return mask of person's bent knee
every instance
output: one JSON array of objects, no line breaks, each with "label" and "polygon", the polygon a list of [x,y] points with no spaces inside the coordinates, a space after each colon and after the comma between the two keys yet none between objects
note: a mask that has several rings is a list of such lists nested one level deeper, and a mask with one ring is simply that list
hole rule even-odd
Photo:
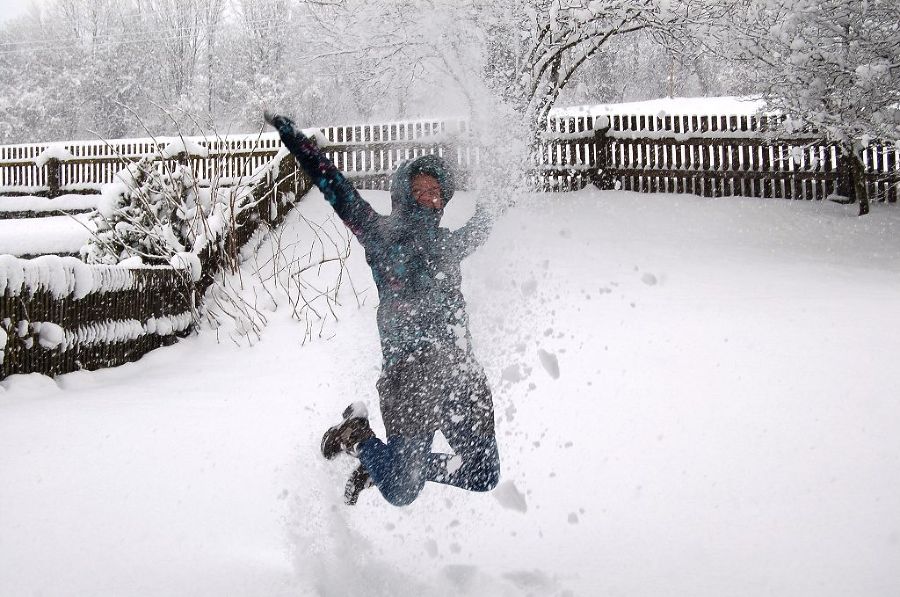
[{"label": "person's bent knee", "polygon": [[391,505],[397,507],[403,507],[407,506],[411,504],[417,499],[418,495],[388,495],[382,494],[386,501]]},{"label": "person's bent knee", "polygon": [[425,480],[420,471],[399,468],[394,470],[388,475],[375,483],[385,500],[392,505],[400,507],[409,505],[417,499],[425,484]]},{"label": "person's bent knee", "polygon": [[416,500],[421,491],[421,487],[415,488],[408,488],[398,489],[387,487],[385,488],[379,488],[385,500],[390,504],[397,507],[401,507],[408,506]]}]

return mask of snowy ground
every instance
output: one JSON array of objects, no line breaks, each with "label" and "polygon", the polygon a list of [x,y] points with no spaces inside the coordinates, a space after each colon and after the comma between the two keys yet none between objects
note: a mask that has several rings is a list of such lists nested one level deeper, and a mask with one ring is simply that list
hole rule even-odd
[{"label": "snowy ground", "polygon": [[[900,382],[900,210],[878,206],[867,219],[835,204],[586,191],[524,198],[500,220],[488,244],[464,265],[475,343],[494,387],[504,484],[491,494],[471,494],[434,484],[409,508],[392,508],[370,489],[354,509],[341,505],[341,490],[351,462],[325,462],[317,455],[321,433],[354,398],[374,403],[379,354],[371,293],[362,308],[347,299],[329,336],[301,346],[305,328],[290,318],[290,309],[260,302],[270,324],[253,348],[221,342],[209,331],[117,369],[47,378],[20,375],[0,383],[0,595],[693,595],[871,596],[900,594],[900,404],[896,395]],[[455,226],[469,214],[472,197],[460,194],[447,216]],[[356,250],[351,265],[357,287],[368,286],[362,255]],[[326,205],[312,196],[300,208],[310,219],[322,218]],[[281,240],[305,233],[294,213]],[[364,195],[383,208],[388,195],[370,191]]]},{"label": "snowy ground", "polygon": [[10,197],[0,196],[0,212],[47,212],[47,216],[34,218],[0,219],[0,254],[11,254],[17,256],[64,253],[77,254],[79,250],[87,241],[91,234],[87,225],[89,214],[63,215],[51,215],[59,210],[83,210],[96,208],[98,195],[65,195],[52,199],[31,196],[27,197]]}]

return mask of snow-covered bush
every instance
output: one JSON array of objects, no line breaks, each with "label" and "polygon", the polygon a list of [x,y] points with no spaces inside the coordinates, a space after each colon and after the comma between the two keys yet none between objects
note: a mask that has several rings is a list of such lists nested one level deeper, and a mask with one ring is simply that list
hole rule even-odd
[{"label": "snow-covered bush", "polygon": [[[171,166],[167,163],[159,163],[150,155],[130,165],[116,176],[116,181],[103,187],[98,211],[91,219],[97,231],[80,252],[86,263],[114,265],[126,260],[133,262],[136,257],[149,264],[169,264],[175,255],[190,252],[198,252],[206,242],[217,237],[223,227],[225,205],[212,199],[213,193],[199,189],[189,166],[182,164]],[[210,230],[211,222],[219,222],[218,230]]]}]

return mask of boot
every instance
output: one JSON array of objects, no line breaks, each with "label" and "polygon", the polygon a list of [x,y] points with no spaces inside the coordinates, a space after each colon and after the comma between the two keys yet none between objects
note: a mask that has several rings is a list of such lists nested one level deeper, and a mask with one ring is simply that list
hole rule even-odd
[{"label": "boot", "polygon": [[345,489],[344,497],[346,505],[356,505],[360,492],[374,485],[370,475],[362,465],[359,465],[352,473],[346,484]]},{"label": "boot", "polygon": [[323,436],[321,444],[321,452],[326,459],[332,459],[342,452],[357,457],[356,449],[359,443],[375,436],[369,425],[366,406],[361,402],[356,402],[347,407],[343,413],[343,422],[328,429]]}]

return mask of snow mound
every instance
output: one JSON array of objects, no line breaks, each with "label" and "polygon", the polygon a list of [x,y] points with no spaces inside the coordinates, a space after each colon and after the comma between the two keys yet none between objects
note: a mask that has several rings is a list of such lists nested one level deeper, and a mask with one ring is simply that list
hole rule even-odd
[{"label": "snow mound", "polygon": [[74,157],[63,144],[51,144],[40,154],[34,159],[34,163],[38,168],[42,168],[52,159],[60,161],[65,161]]}]

